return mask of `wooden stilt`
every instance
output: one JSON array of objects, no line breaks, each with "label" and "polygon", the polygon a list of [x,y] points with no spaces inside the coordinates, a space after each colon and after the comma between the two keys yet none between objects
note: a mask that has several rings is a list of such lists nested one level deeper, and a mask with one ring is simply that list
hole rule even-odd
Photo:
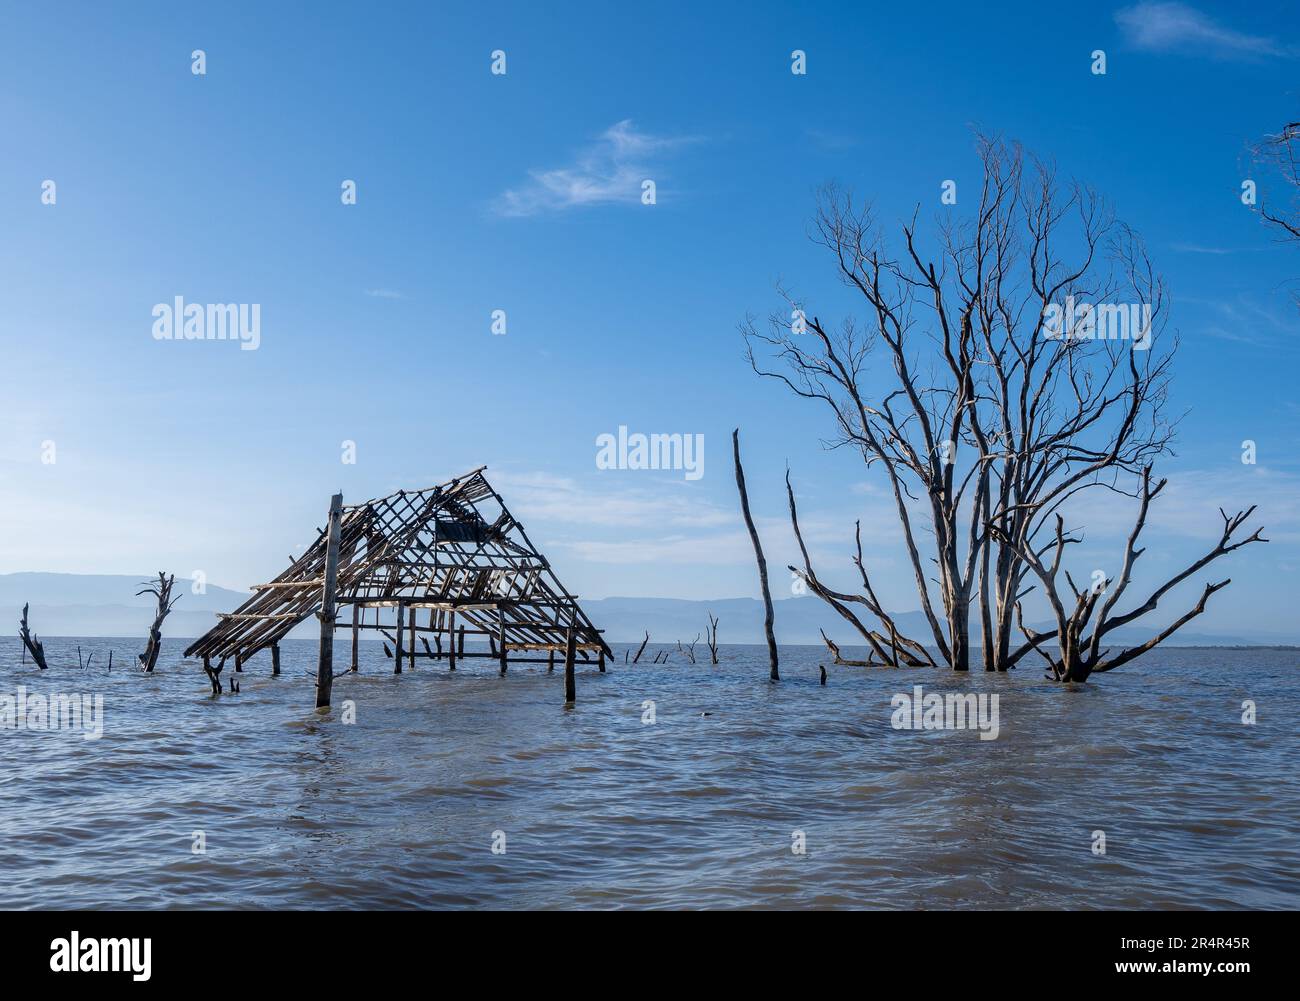
[{"label": "wooden stilt", "polygon": [[455,611],[449,614],[449,664],[451,672],[456,670],[457,650],[455,632]]},{"label": "wooden stilt", "polygon": [[408,656],[408,668],[413,671],[415,667],[416,646],[417,612],[413,607],[409,614],[409,633]]},{"label": "wooden stilt", "polygon": [[359,634],[359,625],[360,607],[355,603],[353,603],[352,610],[352,622],[351,655],[350,671],[354,673],[358,672]]},{"label": "wooden stilt", "polygon": [[507,672],[506,633],[505,634],[504,613],[499,609],[497,613],[498,623],[498,643],[499,653],[500,675],[504,676]]},{"label": "wooden stilt", "polygon": [[555,650],[552,648],[548,654],[548,674],[554,671]]},{"label": "wooden stilt", "polygon": [[599,673],[606,673],[606,660],[604,651],[602,649],[599,654],[598,665],[599,663]]},{"label": "wooden stilt", "polygon": [[402,638],[404,626],[404,606],[399,602],[396,608],[396,615],[397,619],[396,623],[395,638],[396,648],[394,654],[395,669],[393,673],[398,674],[402,673],[402,659],[403,655]]},{"label": "wooden stilt", "polygon": [[242,665],[243,661],[242,654],[237,653],[235,659],[235,671],[241,673],[242,673]]},{"label": "wooden stilt", "polygon": [[336,594],[342,507],[342,493],[332,496],[329,514],[326,543],[326,556],[321,610],[319,614],[321,626],[318,668],[316,707],[330,706],[333,674],[333,644],[336,615],[335,600]]},{"label": "wooden stilt", "polygon": [[576,635],[574,626],[570,625],[567,632],[564,671],[565,669],[565,697],[566,703],[574,703],[576,699],[576,690],[574,672],[574,666],[576,651]]},{"label": "wooden stilt", "polygon": [[281,673],[280,668],[280,650],[278,643],[272,645],[271,649],[272,661],[272,672],[273,676],[277,676]]}]

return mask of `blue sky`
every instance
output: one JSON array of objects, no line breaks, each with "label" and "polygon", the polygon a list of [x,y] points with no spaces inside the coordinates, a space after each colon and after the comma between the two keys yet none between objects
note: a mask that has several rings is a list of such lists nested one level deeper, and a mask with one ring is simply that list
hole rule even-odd
[{"label": "blue sky", "polygon": [[[1183,337],[1171,402],[1189,410],[1151,531],[1151,573],[1203,547],[1218,528],[1217,507],[1258,503],[1272,543],[1235,557],[1202,625],[1289,629],[1300,549],[1296,293],[1300,248],[1280,245],[1238,199],[1250,143],[1300,116],[1300,16],[1288,4],[1093,4],[1085,14],[1041,4],[976,5],[670,4],[615,10],[604,4],[128,4],[7,4],[0,9],[1,251],[6,276],[0,381],[8,417],[0,434],[1,571],[138,572],[163,567],[238,588],[270,577],[320,524],[335,488],[351,500],[438,481],[481,464],[571,588],[583,595],[731,596],[758,593],[730,473],[730,428],[741,426],[753,501],[776,565],[792,561],[781,476],[790,461],[813,548],[827,568],[843,560],[858,516],[886,604],[916,608],[892,523],[860,461],[818,448],[826,416],[749,372],[736,324],[776,308],[778,279],[832,309],[848,305],[806,232],[817,185],[834,179],[873,201],[883,223],[937,216],[942,179],[973,189],[978,177],[971,127],[1001,132],[1097,187],[1145,238],[1173,293],[1172,323]],[[260,303],[261,347],[153,339],[151,309],[180,295],[190,302]],[[617,429],[705,436],[705,475],[595,468],[595,437]],[[1242,439],[1258,442],[1258,465],[1241,465]],[[656,181],[657,204],[640,204],[640,178]],[[790,74],[791,50],[807,52],[807,75]],[[340,203],[342,180],[357,181],[357,205]],[[507,311],[507,335],[490,334],[494,309]],[[1096,48],[1107,51],[1107,75],[1090,72]],[[57,204],[41,203],[43,180],[57,182]],[[507,53],[506,75],[489,72],[495,49]],[[192,50],[206,52],[206,75],[191,73]],[[356,442],[356,464],[340,462],[343,441]],[[57,462],[41,462],[44,441],[55,442]]]}]

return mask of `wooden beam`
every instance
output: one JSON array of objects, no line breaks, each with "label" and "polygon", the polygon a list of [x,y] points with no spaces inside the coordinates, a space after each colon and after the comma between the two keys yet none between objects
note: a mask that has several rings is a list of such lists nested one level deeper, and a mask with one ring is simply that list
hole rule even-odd
[{"label": "wooden beam", "polygon": [[498,623],[498,638],[500,669],[500,675],[505,676],[507,672],[507,649],[505,637],[505,630],[504,613],[498,609],[497,615]]},{"label": "wooden beam", "polygon": [[359,623],[360,607],[355,604],[352,607],[352,622],[351,655],[350,671],[355,674],[358,670],[359,634]]},{"label": "wooden beam", "polygon": [[396,615],[395,646],[394,657],[395,667],[394,674],[402,674],[402,659],[403,653],[402,638],[404,623],[403,606],[399,602],[396,607]]},{"label": "wooden beam", "polygon": [[330,706],[333,675],[333,645],[336,611],[335,603],[342,510],[342,493],[336,493],[331,499],[326,536],[326,559],[321,610],[319,614],[321,626],[318,665],[316,707],[321,708]]},{"label": "wooden beam", "polygon": [[564,670],[565,668],[565,697],[566,703],[574,703],[576,699],[576,690],[574,672],[575,648],[576,635],[574,625],[568,626]]}]

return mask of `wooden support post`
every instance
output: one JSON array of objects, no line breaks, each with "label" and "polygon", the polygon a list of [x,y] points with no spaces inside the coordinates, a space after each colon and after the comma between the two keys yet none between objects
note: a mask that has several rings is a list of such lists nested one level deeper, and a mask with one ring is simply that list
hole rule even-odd
[{"label": "wooden support post", "polygon": [[280,668],[280,649],[277,643],[272,645],[271,649],[272,661],[272,672],[273,676],[277,676],[281,673]]},{"label": "wooden support post", "polygon": [[399,602],[396,607],[396,621],[395,640],[396,648],[394,652],[395,669],[394,674],[402,674],[402,658],[403,654],[402,637],[404,626],[404,606]]},{"label": "wooden support post", "polygon": [[456,670],[457,652],[455,630],[455,613],[454,611],[449,614],[449,663],[451,672]]},{"label": "wooden support post", "polygon": [[235,671],[241,673],[242,673],[242,665],[243,661],[242,654],[237,653],[235,659]]},{"label": "wooden support post", "polygon": [[331,500],[326,539],[326,553],[322,605],[319,615],[321,624],[318,670],[316,706],[320,708],[330,706],[333,674],[333,646],[336,611],[335,603],[342,513],[342,493],[336,493]]},{"label": "wooden support post", "polygon": [[506,639],[504,619],[504,614],[499,608],[497,613],[498,623],[498,638],[500,673],[501,676],[505,676],[507,669]]},{"label": "wooden support post", "polygon": [[603,648],[599,654],[599,673],[606,673],[605,654]]},{"label": "wooden support post", "polygon": [[548,654],[548,674],[554,671],[555,650],[551,648]]},{"label": "wooden support post", "polygon": [[576,651],[576,635],[574,626],[571,624],[568,628],[566,642],[565,662],[564,666],[565,672],[565,697],[566,703],[574,703],[576,699],[576,690],[574,672],[574,666]]},{"label": "wooden support post", "polygon": [[464,648],[465,628],[463,624],[459,627],[458,646],[458,654],[463,657],[464,653]]},{"label": "wooden support post", "polygon": [[350,671],[355,674],[358,670],[359,634],[359,623],[360,607],[353,602],[352,609],[351,665],[350,663]]},{"label": "wooden support post", "polygon": [[417,610],[412,608],[409,614],[409,633],[408,656],[408,665],[409,669],[414,670],[415,666],[416,646]]}]

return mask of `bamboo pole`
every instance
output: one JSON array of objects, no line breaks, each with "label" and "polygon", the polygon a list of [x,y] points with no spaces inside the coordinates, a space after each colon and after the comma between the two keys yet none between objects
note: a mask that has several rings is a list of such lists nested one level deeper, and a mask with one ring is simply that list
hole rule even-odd
[{"label": "bamboo pole", "polygon": [[316,707],[321,708],[330,706],[333,675],[333,641],[336,616],[335,599],[339,552],[340,529],[342,513],[342,493],[336,493],[331,500],[327,532],[325,575],[321,610],[319,614],[321,625],[318,667]]}]

